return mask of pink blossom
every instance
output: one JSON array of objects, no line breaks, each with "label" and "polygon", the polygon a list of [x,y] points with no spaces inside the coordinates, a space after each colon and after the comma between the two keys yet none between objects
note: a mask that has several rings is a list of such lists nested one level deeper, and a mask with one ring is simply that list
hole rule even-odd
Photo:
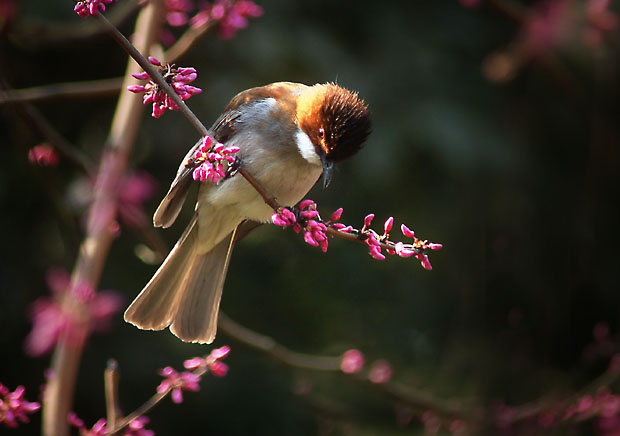
[{"label": "pink blossom", "polygon": [[194,180],[203,182],[208,181],[215,184],[220,180],[228,177],[227,168],[236,162],[236,158],[235,154],[241,150],[236,146],[227,146],[214,140],[208,135],[202,138],[201,144],[187,163],[188,167],[195,167],[192,174]]},{"label": "pink blossom", "polygon": [[468,434],[467,425],[466,421],[465,421],[461,419],[454,419],[450,424],[449,429],[450,433],[454,436],[463,436]]},{"label": "pink blossom", "polygon": [[216,22],[218,26],[219,35],[221,39],[229,39],[233,38],[238,30],[245,28],[248,24],[248,18],[255,18],[260,17],[263,13],[262,8],[249,0],[239,0],[235,2],[228,0],[217,0],[212,3],[204,2],[199,11],[191,20],[191,26],[196,27],[206,26],[211,23]]},{"label": "pink blossom", "polygon": [[438,433],[441,427],[441,423],[436,413],[430,410],[428,410],[422,415],[421,420],[424,425],[425,434],[430,435],[434,435]]},{"label": "pink blossom", "polygon": [[147,219],[143,209],[143,204],[147,201],[151,199],[156,192],[157,183],[153,177],[148,173],[144,171],[137,171],[126,176],[119,185],[118,192],[118,211],[120,219],[128,226],[134,228],[139,228],[145,224]]},{"label": "pink blossom", "polygon": [[230,346],[223,346],[223,347],[212,350],[210,354],[205,358],[195,357],[184,362],[184,367],[189,370],[208,369],[215,377],[224,377],[228,371],[228,365],[221,361],[223,359],[230,353]]},{"label": "pink blossom", "polygon": [[379,384],[388,382],[391,379],[393,372],[391,364],[385,360],[377,360],[371,364],[369,372],[368,377],[371,382]]},{"label": "pink blossom", "polygon": [[191,0],[165,0],[165,6],[167,10],[166,19],[169,25],[175,27],[183,26],[189,22],[189,13],[195,9],[195,3]]},{"label": "pink blossom", "polygon": [[140,416],[134,420],[130,422],[130,423],[125,432],[123,436],[154,436],[154,431],[145,428],[146,424],[149,422],[149,418],[145,416]]},{"label": "pink blossom", "polygon": [[[90,429],[86,427],[82,419],[79,418],[76,413],[71,412],[68,417],[68,421],[70,425],[78,429],[80,436],[105,436],[109,434],[106,419],[102,418],[96,421],[94,425]],[[121,432],[116,433],[123,436],[154,436],[154,431],[145,428],[147,423],[149,422],[149,418],[145,416],[139,416],[130,422],[128,426]]]},{"label": "pink blossom", "polygon": [[24,386],[19,386],[12,392],[4,385],[0,382],[0,423],[4,424],[6,427],[15,428],[21,423],[29,423],[28,415],[34,413],[40,409],[40,404],[35,402],[29,402],[24,398],[25,392]]},{"label": "pink blossom", "polygon": [[94,15],[105,12],[107,5],[112,3],[118,0],[74,0],[76,3],[74,10],[79,16],[84,18],[89,16]]},{"label": "pink blossom", "polygon": [[[101,332],[106,330],[112,315],[122,307],[122,297],[114,291],[102,291],[97,293],[88,285],[76,285],[71,293],[70,275],[64,270],[52,267],[47,274],[47,282],[52,293],[52,297],[41,297],[31,304],[30,311],[33,326],[25,341],[25,352],[32,356],[40,356],[50,351],[63,333],[77,346],[84,336],[84,331],[90,331]],[[70,297],[79,303],[79,309],[69,311],[67,301]]]},{"label": "pink blossom", "polygon": [[54,166],[58,165],[60,159],[58,154],[55,148],[47,144],[42,144],[34,147],[29,150],[28,154],[28,158],[31,163],[36,164],[40,166]]},{"label": "pink blossom", "polygon": [[359,373],[363,369],[364,363],[364,355],[360,351],[355,349],[352,349],[345,352],[342,357],[340,365],[342,372],[348,374],[352,374]]},{"label": "pink blossom", "polygon": [[200,376],[194,373],[186,371],[179,373],[171,367],[166,367],[158,372],[158,373],[166,378],[164,379],[157,388],[157,392],[161,393],[165,393],[172,389],[172,401],[177,404],[183,401],[182,390],[194,391],[198,391],[200,388],[199,384],[200,380]]},{"label": "pink blossom", "polygon": [[[201,93],[202,90],[189,84],[197,78],[197,73],[195,69],[191,67],[178,67],[168,64],[164,65],[157,59],[153,57],[149,57],[149,62],[154,66],[159,67],[159,71],[165,79],[182,100],[187,100],[192,96]],[[135,93],[144,93],[143,104],[152,104],[153,108],[152,116],[158,118],[162,116],[166,109],[173,110],[178,110],[176,103],[154,82],[150,78],[147,72],[133,73],[133,77],[139,80],[150,80],[146,85],[136,85],[128,86],[128,90]]]}]

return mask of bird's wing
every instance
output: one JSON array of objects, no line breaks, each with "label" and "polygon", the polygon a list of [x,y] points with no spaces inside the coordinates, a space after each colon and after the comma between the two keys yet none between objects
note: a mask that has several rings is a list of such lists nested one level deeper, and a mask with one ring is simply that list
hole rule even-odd
[{"label": "bird's wing", "polygon": [[[283,97],[284,95],[291,96],[306,88],[306,85],[288,82],[279,82],[264,86],[249,89],[238,94],[230,101],[222,115],[216,120],[210,130],[211,136],[219,142],[226,143],[235,133],[237,120],[241,114],[241,107],[250,104],[255,101],[273,97],[282,102],[287,103]],[[193,180],[192,173],[196,166],[191,164],[191,158],[201,143],[200,139],[189,151],[181,163],[168,192],[160,204],[154,215],[153,222],[156,227],[170,227],[176,219],[184,203]]]}]

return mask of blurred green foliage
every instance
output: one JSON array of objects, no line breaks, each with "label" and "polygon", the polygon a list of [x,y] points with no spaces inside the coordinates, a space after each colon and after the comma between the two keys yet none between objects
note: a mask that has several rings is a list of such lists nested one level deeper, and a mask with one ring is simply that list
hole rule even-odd
[{"label": "blurred green foliage", "polygon": [[[228,42],[210,36],[179,63],[198,68],[197,85],[205,91],[189,103],[206,125],[216,118],[231,97],[242,89],[282,80],[310,83],[334,81],[359,92],[372,109],[373,132],[361,154],[339,166],[329,190],[316,189],[309,195],[325,214],[344,206],[343,222],[360,225],[366,213],[376,212],[377,228],[389,215],[413,228],[418,236],[444,243],[444,249],[432,255],[433,272],[424,271],[414,259],[372,260],[362,246],[334,240],[325,255],[291,232],[265,225],[235,248],[221,307],[232,319],[297,351],[335,356],[352,347],[362,350],[370,361],[384,357],[394,365],[394,379],[442,398],[484,405],[500,402],[517,405],[554,392],[572,392],[602,372],[609,358],[583,359],[595,323],[608,324],[614,351],[618,345],[620,255],[617,248],[620,222],[618,40],[594,50],[576,47],[557,56],[562,79],[537,63],[527,64],[511,82],[499,85],[486,79],[480,68],[487,56],[510,45],[520,26],[489,8],[465,9],[455,1],[417,1],[353,2],[264,0],[265,14]],[[198,394],[187,393],[183,406],[164,402],[151,417],[156,434],[257,435],[364,434],[415,434],[423,430],[417,419],[403,429],[397,426],[392,400],[336,375],[290,369],[220,334],[214,345],[231,344],[230,373],[224,379],[206,378]],[[55,170],[29,165],[26,151],[43,139],[36,129],[8,107],[3,107],[0,129],[1,278],[0,283],[0,380],[11,388],[23,383],[34,396],[50,360],[26,357],[22,342],[29,329],[28,304],[47,292],[44,275],[49,266],[72,268],[83,227],[80,216],[66,204],[79,172],[66,160]],[[0,42],[0,71],[4,85],[21,88],[52,83],[121,76],[126,55],[105,35],[62,43],[25,30],[60,23],[65,31],[84,23],[71,12],[71,2],[21,1],[19,19]],[[107,359],[116,358],[120,363],[122,407],[129,412],[152,394],[159,381],[157,369],[205,352],[209,348],[182,343],[167,332],[144,332],[124,323],[118,314],[108,335],[93,336],[83,358],[74,408],[89,424],[105,414],[102,375]],[[152,213],[196,134],[179,113],[168,113],[160,120],[144,119],[131,166],[149,171],[160,182],[158,195],[146,207]],[[48,101],[36,105],[58,131],[96,162],[109,126],[115,98]],[[121,290],[129,303],[151,276],[155,267],[141,262],[133,252],[141,236],[125,228],[115,242],[105,268],[100,288]],[[189,204],[173,229],[158,231],[171,247],[192,214]],[[37,434],[39,416],[19,434]],[[309,395],[295,395],[300,385],[313,387]],[[132,31],[129,21],[121,27],[127,35]]]}]

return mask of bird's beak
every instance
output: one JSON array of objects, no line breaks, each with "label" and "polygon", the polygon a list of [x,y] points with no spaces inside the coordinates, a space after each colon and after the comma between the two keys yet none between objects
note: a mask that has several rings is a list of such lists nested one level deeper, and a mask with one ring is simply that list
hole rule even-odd
[{"label": "bird's beak", "polygon": [[334,162],[330,160],[323,155],[321,155],[322,164],[323,168],[323,172],[322,176],[323,182],[323,188],[327,188],[333,176],[334,166]]}]

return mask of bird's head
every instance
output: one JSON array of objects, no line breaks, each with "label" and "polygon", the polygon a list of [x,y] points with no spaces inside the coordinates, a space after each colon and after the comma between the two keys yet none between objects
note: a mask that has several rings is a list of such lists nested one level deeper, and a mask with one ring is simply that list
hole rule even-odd
[{"label": "bird's head", "polygon": [[347,159],[358,151],[369,134],[371,125],[369,110],[363,100],[359,98],[357,94],[335,84],[329,83],[315,85],[309,88],[300,95],[297,102],[297,123],[302,131],[306,134],[314,146],[314,150],[321,160],[323,167],[323,180],[324,188],[328,185],[333,174],[334,163]]}]

